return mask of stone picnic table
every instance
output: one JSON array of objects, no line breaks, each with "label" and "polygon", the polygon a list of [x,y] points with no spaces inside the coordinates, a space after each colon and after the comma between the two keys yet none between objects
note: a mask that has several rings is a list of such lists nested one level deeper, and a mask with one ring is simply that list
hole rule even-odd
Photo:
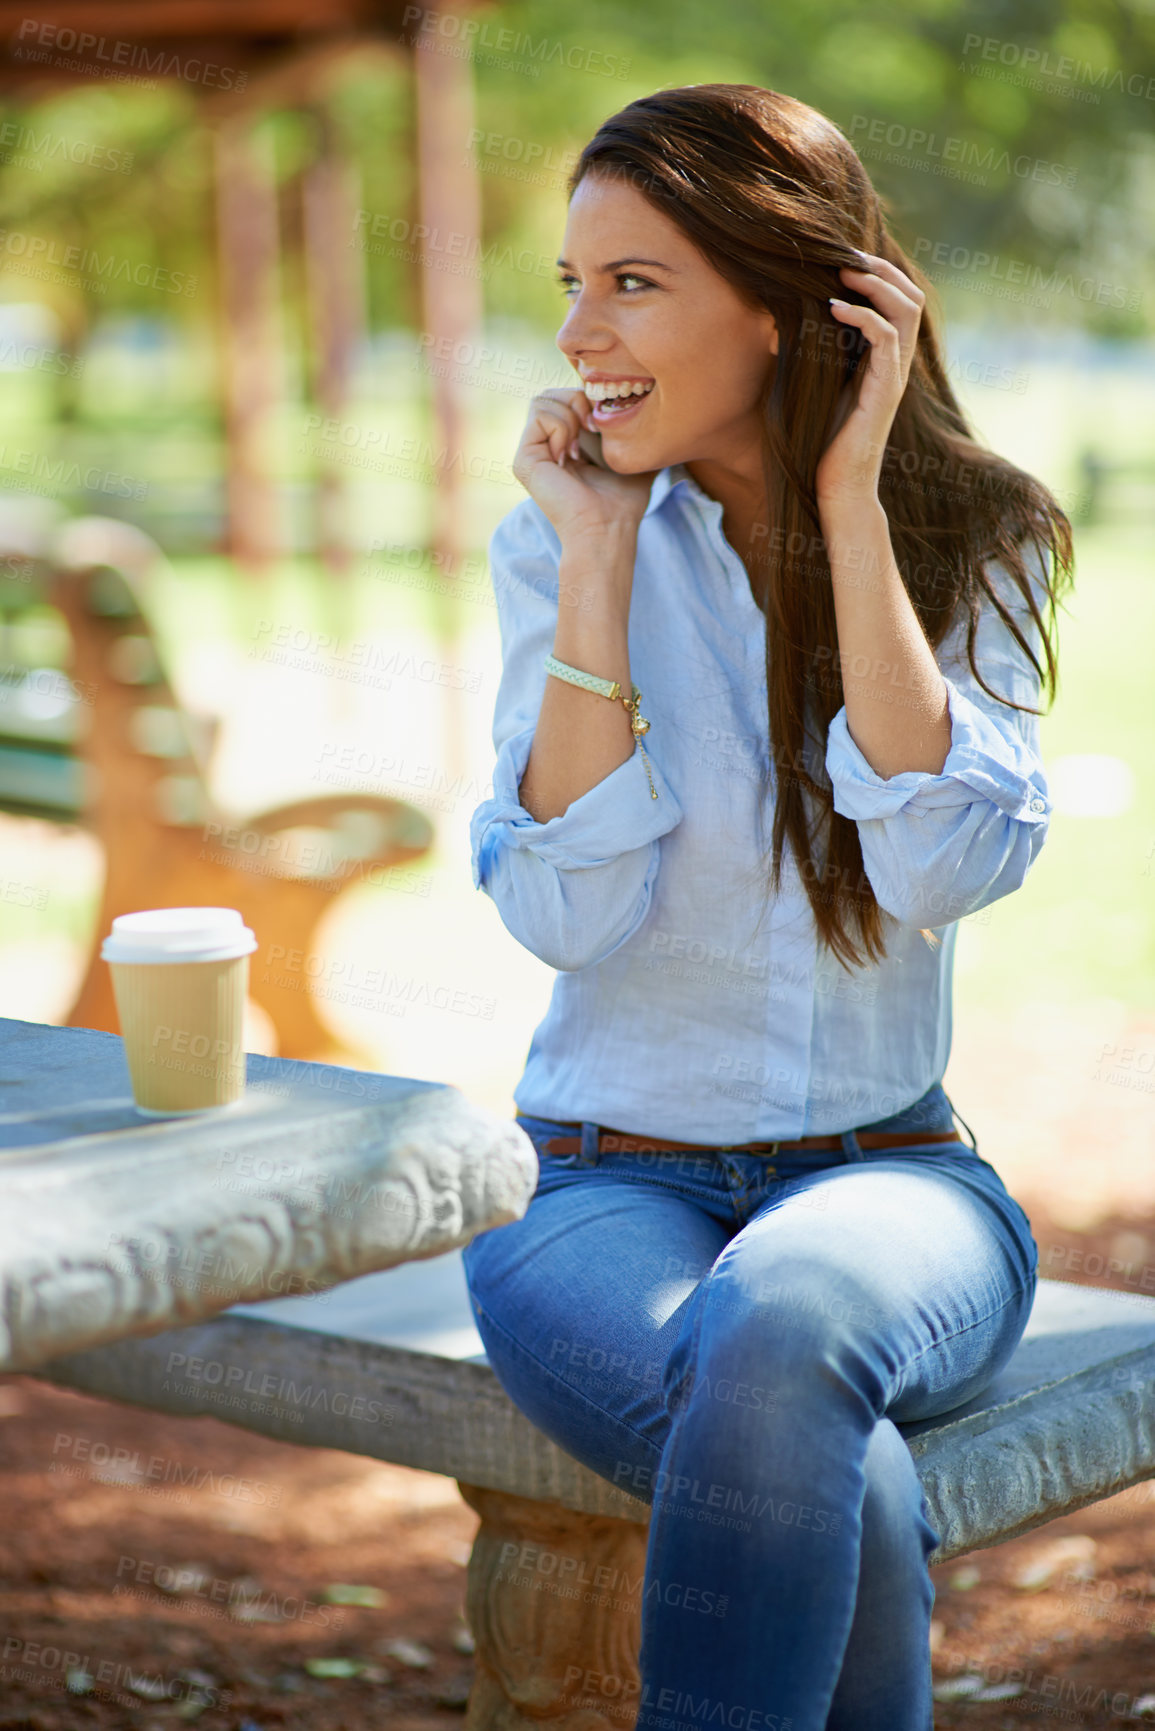
[{"label": "stone picnic table", "polygon": [[237,1103],[199,1116],[158,1120],[136,1113],[121,1037],[109,1033],[0,1018],[0,1372],[26,1372],[59,1355],[206,1321],[235,1303],[317,1294],[354,1278],[458,1249],[479,1232],[522,1217],[536,1184],[537,1153],[517,1124],[472,1104],[453,1086],[248,1053],[246,1094]]}]

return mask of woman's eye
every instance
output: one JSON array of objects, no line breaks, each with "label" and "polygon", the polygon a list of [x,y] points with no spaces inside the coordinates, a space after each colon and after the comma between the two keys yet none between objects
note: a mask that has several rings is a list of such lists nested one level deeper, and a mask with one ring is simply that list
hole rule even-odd
[{"label": "woman's eye", "polygon": [[[643,289],[655,286],[652,282],[631,273],[619,273],[614,280],[619,284],[632,283],[639,284]],[[577,279],[572,276],[564,276],[557,279],[560,288],[563,294],[568,297],[577,285]],[[627,296],[637,291],[626,291]]]}]

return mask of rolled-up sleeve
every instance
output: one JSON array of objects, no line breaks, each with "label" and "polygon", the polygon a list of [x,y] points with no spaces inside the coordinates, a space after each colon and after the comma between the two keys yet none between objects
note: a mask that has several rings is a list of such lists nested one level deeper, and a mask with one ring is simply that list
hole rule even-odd
[{"label": "rolled-up sleeve", "polygon": [[[835,811],[857,822],[865,869],[880,906],[903,924],[932,928],[961,919],[1020,887],[1046,836],[1051,807],[1039,746],[1039,717],[998,701],[983,690],[971,671],[966,651],[967,618],[962,613],[935,653],[947,689],[951,726],[951,746],[940,774],[910,770],[885,779],[876,774],[850,735],[845,706],[834,717],[827,736],[826,766],[832,782]],[[975,660],[988,686],[1018,703],[1040,708],[1040,677],[993,606],[986,601],[976,631]],[[1000,562],[990,561],[986,571],[1043,666],[1042,639],[1021,592]],[[1032,545],[1023,550],[1032,586],[1044,619],[1047,605],[1044,556]]]},{"label": "rolled-up sleeve", "polygon": [[653,799],[640,749],[549,821],[538,823],[519,803],[519,789],[533,742],[547,678],[543,662],[552,649],[558,616],[560,543],[538,505],[525,499],[500,522],[490,541],[489,558],[500,627],[503,669],[495,706],[493,795],[474,810],[470,827],[473,884],[491,896],[509,933],[551,967],[568,972],[604,959],[629,938],[645,918],[660,860],[659,840],[682,820],[682,811],[647,740],[647,754],[657,798]]}]

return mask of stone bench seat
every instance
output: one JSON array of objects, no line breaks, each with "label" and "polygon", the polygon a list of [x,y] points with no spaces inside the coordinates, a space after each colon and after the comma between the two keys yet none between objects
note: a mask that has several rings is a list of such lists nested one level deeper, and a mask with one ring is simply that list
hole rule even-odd
[{"label": "stone bench seat", "polygon": [[[206,1323],[53,1359],[35,1373],[78,1390],[184,1416],[215,1416],[275,1439],[363,1454],[588,1513],[649,1522],[649,1507],[571,1459],[517,1411],[489,1366],[469,1308],[460,1251],[352,1280],[325,1294],[234,1306]],[[1043,1279],[1023,1338],[1008,1364],[983,1393],[947,1414],[898,1427],[911,1448],[941,1543],[931,1564],[1004,1541],[1155,1474],[1155,1298]],[[169,1364],[173,1354],[227,1366],[236,1375],[224,1386],[177,1376]],[[377,1401],[390,1416],[373,1425],[335,1409],[333,1395]],[[237,1388],[260,1412],[230,1404]],[[307,1386],[316,1404],[299,1398]]]}]

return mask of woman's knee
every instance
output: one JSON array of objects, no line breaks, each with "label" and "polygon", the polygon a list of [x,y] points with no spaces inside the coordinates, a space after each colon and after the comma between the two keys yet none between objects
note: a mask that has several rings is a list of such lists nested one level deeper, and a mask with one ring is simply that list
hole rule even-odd
[{"label": "woman's knee", "polygon": [[753,1244],[728,1263],[724,1258],[715,1273],[721,1286],[733,1286],[762,1317],[782,1328],[802,1328],[825,1325],[867,1330],[877,1329],[885,1322],[875,1288],[847,1265],[845,1254],[774,1254],[772,1241]]},{"label": "woman's knee", "polygon": [[667,1367],[667,1395],[685,1391],[686,1378],[725,1374],[728,1365],[743,1366],[747,1380],[786,1385],[808,1377],[819,1361],[844,1373],[848,1380],[869,1383],[875,1401],[882,1397],[883,1368],[879,1348],[885,1329],[885,1318],[870,1292],[822,1259],[809,1262],[794,1258],[771,1265],[759,1258],[731,1259],[724,1255],[703,1283]]}]

